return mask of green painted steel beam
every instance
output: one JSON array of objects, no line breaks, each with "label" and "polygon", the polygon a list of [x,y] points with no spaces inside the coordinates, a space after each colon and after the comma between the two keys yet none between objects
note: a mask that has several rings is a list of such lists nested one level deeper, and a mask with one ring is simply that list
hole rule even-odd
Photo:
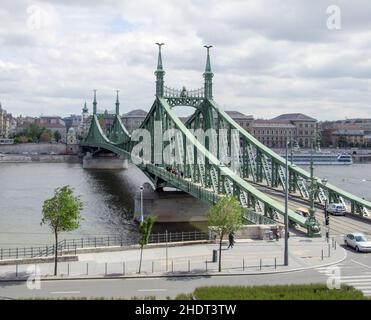
[{"label": "green painted steel beam", "polygon": [[[198,152],[206,158],[207,158],[210,163],[219,169],[222,175],[226,176],[238,185],[240,186],[240,188],[252,194],[259,200],[266,204],[270,207],[275,210],[279,213],[283,215],[285,214],[285,208],[280,204],[263,193],[254,187],[237,175],[231,170],[225,166],[221,164],[219,160],[211,153],[198,141],[195,138],[189,130],[185,126],[181,120],[177,117],[168,104],[166,99],[162,98],[158,99],[162,106],[180,131],[183,133],[188,140],[193,142]],[[306,218],[296,213],[292,210],[289,210],[289,219],[301,226],[307,227]]]},{"label": "green painted steel beam", "polygon": [[[207,100],[210,105],[217,111],[224,120],[231,124],[234,128],[238,130],[242,137],[246,139],[259,150],[266,155],[272,157],[279,165],[285,166],[285,159],[267,147],[247,132],[224,111],[218,106],[214,100]],[[321,179],[319,179],[318,184],[324,189],[326,189],[330,192],[336,193],[351,202],[356,202],[361,205],[371,210],[371,202],[363,199],[328,183],[325,185],[323,184]],[[305,179],[310,179],[310,173],[299,167],[294,164],[293,165],[289,164],[289,170],[297,174]]]}]

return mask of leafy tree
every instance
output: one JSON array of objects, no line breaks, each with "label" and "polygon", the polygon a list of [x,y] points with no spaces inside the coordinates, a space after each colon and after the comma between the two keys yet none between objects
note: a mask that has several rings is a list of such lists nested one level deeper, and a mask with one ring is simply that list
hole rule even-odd
[{"label": "leafy tree", "polygon": [[55,131],[54,134],[54,138],[56,142],[59,142],[61,139],[61,133],[59,131]]},{"label": "leafy tree", "polygon": [[39,140],[42,134],[45,129],[46,128],[42,128],[36,124],[32,123],[28,129],[26,129],[26,135],[30,137],[31,138],[33,142],[35,142]]},{"label": "leafy tree", "polygon": [[236,231],[240,228],[243,222],[243,209],[238,201],[235,197],[231,196],[226,196],[221,199],[213,206],[209,210],[207,214],[208,220],[208,225],[214,229],[217,233],[219,238],[219,265],[218,270],[221,271],[221,263],[222,241],[224,236]]},{"label": "leafy tree", "polygon": [[149,215],[140,223],[139,227],[139,231],[141,235],[141,237],[139,241],[139,243],[141,247],[140,257],[139,270],[139,275],[141,272],[142,259],[143,251],[143,247],[148,244],[149,238],[152,231],[152,228],[155,221],[155,217],[150,215]]},{"label": "leafy tree", "polygon": [[39,142],[50,142],[52,138],[52,135],[50,131],[48,130],[44,130],[46,131],[43,131],[41,135],[39,140],[41,141]]},{"label": "leafy tree", "polygon": [[18,143],[27,143],[29,138],[26,136],[22,135],[20,136],[15,138],[15,142]]},{"label": "leafy tree", "polygon": [[58,242],[58,234],[61,232],[66,232],[76,230],[80,225],[81,217],[80,212],[84,208],[79,196],[75,196],[71,187],[67,185],[63,187],[55,189],[54,196],[51,198],[44,201],[42,212],[42,224],[47,224],[54,233],[55,239],[55,260],[54,275],[57,275]]}]

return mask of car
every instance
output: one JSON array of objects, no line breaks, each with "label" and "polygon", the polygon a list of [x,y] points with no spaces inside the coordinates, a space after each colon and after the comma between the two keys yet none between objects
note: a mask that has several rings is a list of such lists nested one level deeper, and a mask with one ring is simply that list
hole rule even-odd
[{"label": "car", "polygon": [[308,208],[298,207],[300,208],[296,208],[295,210],[295,214],[296,213],[303,216],[303,217],[307,217],[309,216],[309,212]]},{"label": "car", "polygon": [[330,203],[327,207],[327,212],[333,215],[345,216],[347,208],[346,210],[346,206],[341,203]]},{"label": "car", "polygon": [[350,233],[352,234],[347,234],[344,239],[344,242],[347,247],[350,247],[354,248],[357,252],[371,252],[371,241],[368,241],[367,237],[364,234],[360,233]]}]

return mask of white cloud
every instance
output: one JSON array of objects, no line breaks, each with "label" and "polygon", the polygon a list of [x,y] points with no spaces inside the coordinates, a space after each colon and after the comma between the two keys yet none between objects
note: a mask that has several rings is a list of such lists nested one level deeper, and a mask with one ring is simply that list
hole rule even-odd
[{"label": "white cloud", "polygon": [[[153,73],[156,65],[156,41],[165,41],[163,56],[167,85],[174,87],[201,87],[205,58],[204,44],[213,44],[212,59],[215,86],[214,95],[217,101],[227,109],[234,109],[260,117],[269,117],[285,112],[300,111],[322,119],[361,116],[366,117],[370,115],[371,59],[370,15],[371,3],[359,0],[353,1],[337,0],[342,14],[342,30],[332,32],[326,28],[326,8],[332,1],[276,0],[184,1],[162,0],[111,1],[82,0],[40,1],[22,0],[18,1],[2,0],[0,6],[0,100],[9,112],[35,115],[79,113],[85,100],[91,101],[91,89],[98,88],[99,108],[112,109],[115,97],[114,90],[120,88],[123,110],[138,108],[149,109],[152,103],[155,89]],[[31,24],[35,8],[40,10],[40,24]]]}]

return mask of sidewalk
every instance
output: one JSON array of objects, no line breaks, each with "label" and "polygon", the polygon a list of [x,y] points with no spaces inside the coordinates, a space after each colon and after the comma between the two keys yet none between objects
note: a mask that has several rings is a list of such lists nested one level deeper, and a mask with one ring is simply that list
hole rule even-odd
[{"label": "sidewalk", "polygon": [[[73,262],[59,262],[58,267],[58,278],[93,278],[122,276],[129,277],[161,276],[214,275],[218,274],[218,263],[212,262],[212,250],[218,250],[218,244],[201,244],[170,246],[166,247],[164,243],[162,247],[147,247],[143,251],[142,274],[138,274],[140,250],[134,249],[108,252],[90,253],[82,253],[77,255],[79,261]],[[227,243],[223,243],[222,256],[222,274],[259,274],[279,272],[285,272],[318,267],[337,263],[346,257],[345,250],[338,243],[335,250],[331,242],[327,244],[324,239],[312,239],[296,237],[289,239],[289,267],[283,266],[284,241],[267,241],[237,240],[233,249],[227,249]],[[43,263],[41,264],[0,266],[0,280],[24,279],[34,272],[36,267],[42,277],[55,279],[53,275],[54,263]]]}]

